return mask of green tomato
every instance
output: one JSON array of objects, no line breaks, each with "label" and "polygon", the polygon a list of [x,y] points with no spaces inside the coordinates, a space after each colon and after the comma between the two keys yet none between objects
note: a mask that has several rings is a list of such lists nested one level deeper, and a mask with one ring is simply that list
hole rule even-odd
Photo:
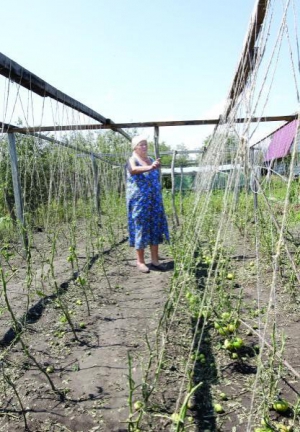
[{"label": "green tomato", "polygon": [[220,325],[218,321],[215,321],[214,323],[214,327],[215,329],[219,329],[220,327]]},{"label": "green tomato", "polygon": [[144,405],[143,402],[139,401],[136,401],[134,404],[134,408],[136,411],[141,409],[141,407],[142,409]]},{"label": "green tomato", "polygon": [[223,336],[226,336],[228,332],[227,329],[227,327],[222,327],[218,329],[219,334]]},{"label": "green tomato", "polygon": [[275,411],[279,413],[283,413],[287,411],[289,409],[289,405],[287,401],[283,399],[278,399],[273,403],[273,407]]},{"label": "green tomato", "polygon": [[236,326],[233,324],[228,324],[227,328],[230,333],[234,333],[236,329]]},{"label": "green tomato", "polygon": [[226,321],[230,319],[231,317],[231,313],[227,312],[223,312],[221,315],[222,319]]},{"label": "green tomato", "polygon": [[218,414],[224,413],[225,412],[222,406],[223,405],[216,403],[218,404],[214,404],[214,411]]},{"label": "green tomato", "polygon": [[228,400],[228,396],[224,393],[222,393],[224,392],[220,393],[220,399],[225,401]]},{"label": "green tomato", "polygon": [[175,412],[175,414],[174,412],[171,416],[171,418],[174,424],[177,424],[181,422],[181,419],[179,414]]},{"label": "green tomato", "polygon": [[235,338],[232,344],[234,345],[232,346],[236,349],[240,349],[243,345],[244,343],[242,339],[240,338]]},{"label": "green tomato", "polygon": [[224,342],[224,343],[223,347],[227,350],[231,351],[233,349],[233,345],[231,341],[228,339],[227,338]]}]

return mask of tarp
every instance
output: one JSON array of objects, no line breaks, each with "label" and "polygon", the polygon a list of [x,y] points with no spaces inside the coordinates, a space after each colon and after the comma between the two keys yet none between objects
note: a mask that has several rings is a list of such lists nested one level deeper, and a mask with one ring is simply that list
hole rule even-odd
[{"label": "tarp", "polygon": [[[198,173],[207,172],[229,171],[233,169],[236,169],[242,167],[238,164],[234,165],[235,164],[227,164],[225,165],[220,165],[216,166],[210,165],[201,166],[187,167],[183,167],[182,170],[183,175],[190,175]],[[172,171],[171,168],[162,168],[161,171],[162,175],[170,175]],[[174,174],[177,175],[181,175],[181,168],[179,167],[175,167],[174,170]]]},{"label": "tarp", "polygon": [[[196,176],[192,174],[188,174],[181,177],[179,176],[175,176],[175,190],[178,191],[181,189],[184,190],[191,190],[195,188],[195,184]],[[213,176],[211,186],[212,190],[225,189],[227,185],[229,178],[229,173],[225,172],[216,172]],[[241,189],[245,184],[245,177],[243,172],[236,173],[239,177],[238,185]],[[231,187],[232,190],[235,186],[235,182]],[[180,187],[181,184],[181,188]]]},{"label": "tarp", "polygon": [[274,133],[265,156],[265,162],[285,157],[288,153],[293,142],[295,135],[297,127],[298,120],[296,119],[286,125]]}]

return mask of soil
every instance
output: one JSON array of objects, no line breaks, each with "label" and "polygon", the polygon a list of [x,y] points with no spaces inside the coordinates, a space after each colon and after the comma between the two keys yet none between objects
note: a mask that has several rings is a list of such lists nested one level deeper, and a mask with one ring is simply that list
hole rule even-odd
[{"label": "soil", "polygon": [[[179,411],[188,387],[187,360],[191,354],[191,344],[197,321],[189,312],[185,296],[178,302],[176,314],[166,312],[174,264],[167,245],[161,248],[162,270],[151,268],[150,274],[142,274],[135,268],[134,251],[127,246],[126,231],[121,231],[113,247],[104,247],[103,255],[88,250],[86,238],[77,234],[77,250],[78,268],[73,269],[67,259],[70,252],[63,230],[58,237],[52,274],[49,258],[51,254],[54,234],[46,236],[44,232],[34,233],[31,250],[32,257],[30,269],[21,255],[16,254],[10,258],[10,265],[19,269],[7,283],[8,295],[20,327],[26,329],[21,335],[22,342],[29,348],[30,357],[24,353],[20,340],[16,340],[9,313],[5,310],[2,297],[0,337],[2,366],[0,414],[0,432],[25,431],[25,419],[29,431],[115,432],[136,431],[160,432],[175,430],[171,418],[173,414]],[[243,298],[239,335],[245,343],[236,360],[223,347],[224,339],[214,328],[214,317],[201,319],[200,326],[205,332],[193,341],[192,352],[202,352],[205,360],[195,359],[191,385],[201,384],[190,400],[185,421],[185,430],[195,432],[238,432],[251,431],[260,424],[261,415],[254,409],[250,418],[251,404],[258,407],[264,396],[260,383],[256,383],[261,329],[253,330],[265,321],[270,298],[271,269],[261,263],[264,278],[260,280],[261,293],[260,304],[257,303],[257,271],[252,262],[256,257],[250,242],[244,243],[236,232],[234,253],[230,253],[234,280],[228,282],[228,288],[232,294],[232,301],[237,303],[242,292]],[[281,365],[276,356],[272,363],[272,350],[265,346],[263,357],[265,383],[269,380],[267,364],[269,358],[269,370],[283,369],[277,384],[281,396],[288,400],[291,408],[284,414],[279,414],[270,406],[270,418],[275,424],[294,425],[294,432],[299,431],[299,418],[293,409],[300,395],[299,373],[299,350],[300,342],[298,293],[291,304],[291,293],[283,286],[279,287],[276,298],[268,315],[276,314],[277,327],[285,333],[285,359],[288,365]],[[134,411],[133,404],[142,398],[143,383],[151,391],[146,412],[136,430],[130,421],[130,404],[133,409],[133,420],[137,419],[139,411]],[[196,271],[200,290],[207,274],[208,266],[203,264]],[[75,331],[67,323],[61,306],[68,308]],[[88,283],[82,288],[78,279],[88,272]],[[213,408],[216,401],[222,405],[224,412],[217,414]],[[55,392],[44,373],[45,369],[49,371]],[[254,401],[252,397],[254,385],[260,389]],[[3,263],[7,276],[12,273],[9,265]],[[271,344],[271,328],[264,337]],[[161,360],[160,373],[156,375],[158,361]],[[156,358],[163,351],[163,359]]]},{"label": "soil", "polygon": [[[150,267],[150,274],[143,274],[136,269],[133,249],[128,247],[125,233],[121,234],[117,246],[104,251],[105,263],[96,255],[88,258],[84,238],[78,245],[77,252],[80,271],[88,262],[89,284],[86,288],[88,307],[82,289],[77,281],[79,272],[73,272],[67,258],[69,253],[63,233],[59,236],[54,263],[56,283],[64,303],[68,308],[75,328],[77,340],[64,318],[55,289],[50,267],[48,262],[52,241],[42,233],[36,233],[31,251],[33,268],[29,269],[20,255],[10,259],[10,264],[19,269],[7,285],[9,299],[20,325],[26,327],[26,332],[21,336],[30,353],[43,369],[50,370],[49,376],[58,392],[53,392],[46,377],[37,367],[34,361],[24,354],[20,342],[13,341],[15,336],[9,315],[2,305],[0,342],[3,357],[2,370],[5,375],[0,406],[0,431],[24,431],[24,423],[21,407],[8,380],[14,383],[25,411],[28,427],[32,431],[128,431],[129,364],[128,355],[132,357],[131,373],[135,382],[140,383],[144,365],[148,361],[149,353],[146,342],[146,334],[150,345],[154,342],[157,325],[165,304],[173,262],[167,255],[162,255],[162,270]],[[32,280],[29,298],[26,292],[26,279],[30,273]],[[161,247],[161,254],[167,253],[168,247]],[[29,309],[25,316],[28,301]],[[6,266],[7,275],[10,269]]]}]

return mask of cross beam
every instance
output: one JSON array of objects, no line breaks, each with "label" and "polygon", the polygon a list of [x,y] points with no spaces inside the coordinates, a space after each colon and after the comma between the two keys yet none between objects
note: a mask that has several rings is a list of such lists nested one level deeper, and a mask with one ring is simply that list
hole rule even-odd
[{"label": "cross beam", "polygon": [[129,140],[131,139],[127,133],[118,128],[114,127],[113,121],[105,117],[83,104],[57,89],[9,58],[0,52],[0,74],[42,97],[49,97],[73,109],[86,115],[91,118],[104,124],[110,124],[111,128],[122,135]]},{"label": "cross beam", "polygon": [[225,120],[228,117],[244,88],[248,80],[250,74],[254,67],[256,61],[260,61],[257,57],[257,49],[256,44],[262,28],[268,6],[269,0],[257,0],[251,20],[246,40],[236,72],[229,93],[228,99],[229,103],[224,116]]},{"label": "cross beam", "polygon": [[[185,126],[214,125],[219,124],[220,119],[206,119],[204,120],[196,120],[174,121],[157,121],[141,122],[121,123],[107,124],[99,125],[101,124],[85,125],[72,125],[54,126],[18,127],[0,122],[0,126],[2,125],[3,132],[13,132],[26,134],[27,133],[56,131],[79,130],[115,129],[130,128],[162,127]],[[289,122],[297,118],[297,113],[292,115],[274,116],[270,116],[246,118],[238,118],[233,121],[233,123],[260,122],[271,122],[284,121]]]}]

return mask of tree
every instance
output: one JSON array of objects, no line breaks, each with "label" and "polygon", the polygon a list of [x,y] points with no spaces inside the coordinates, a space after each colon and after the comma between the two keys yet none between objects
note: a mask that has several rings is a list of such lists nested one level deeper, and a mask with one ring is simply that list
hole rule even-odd
[{"label": "tree", "polygon": [[209,135],[203,142],[204,153],[211,148],[213,144],[218,145],[223,154],[221,156],[220,160],[220,164],[230,164],[234,162],[235,155],[239,144],[238,136],[231,134],[215,134],[213,135]]}]

